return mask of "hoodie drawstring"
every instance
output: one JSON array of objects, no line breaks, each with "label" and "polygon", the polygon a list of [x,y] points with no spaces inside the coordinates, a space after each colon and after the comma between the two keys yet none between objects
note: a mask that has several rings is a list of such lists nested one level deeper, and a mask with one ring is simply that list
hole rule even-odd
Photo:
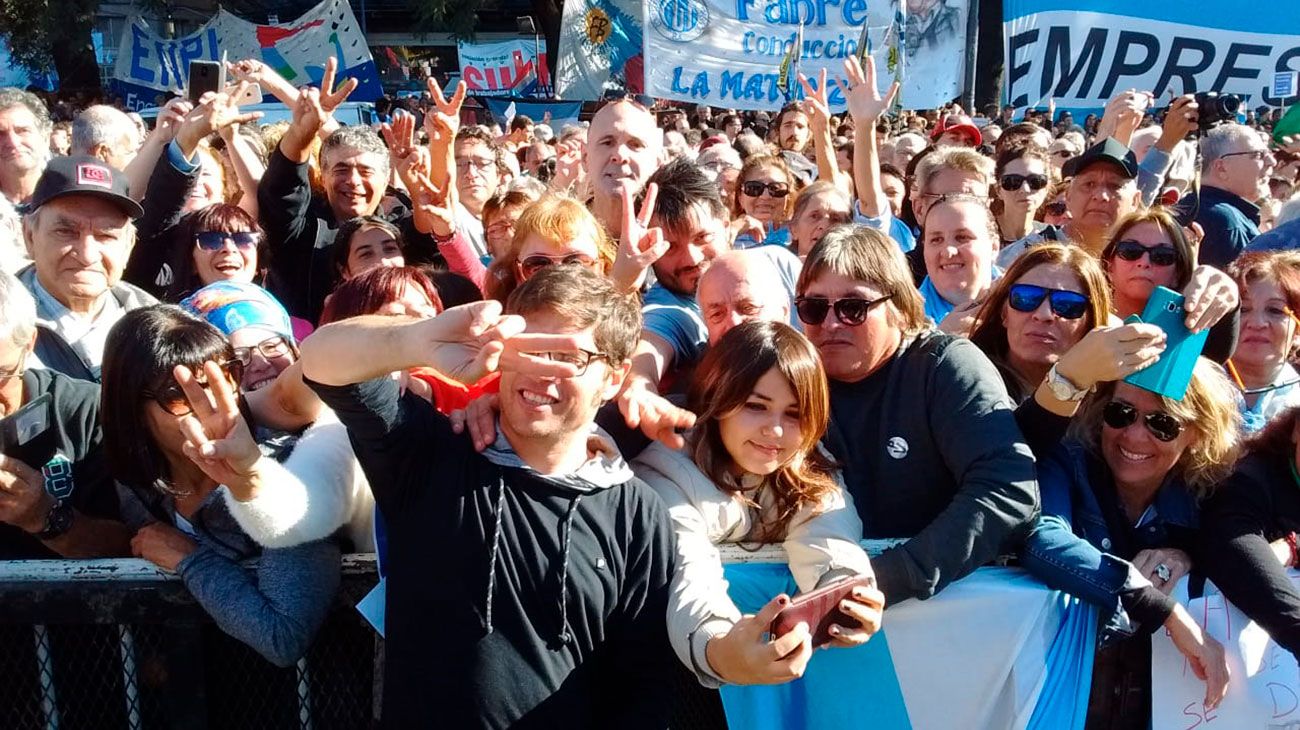
[{"label": "hoodie drawstring", "polygon": [[567,511],[564,524],[563,537],[562,562],[559,587],[560,593],[560,620],[561,632],[559,638],[562,644],[567,644],[572,638],[567,617],[567,570],[569,562],[570,546],[572,531],[572,525],[578,504],[581,499],[581,494],[575,496]]},{"label": "hoodie drawstring", "polygon": [[487,634],[491,634],[493,630],[493,599],[496,579],[495,569],[498,559],[504,515],[504,496],[505,488],[503,475],[498,474],[498,491],[496,503],[496,518],[490,554],[488,583],[486,599],[486,617],[485,626]]}]

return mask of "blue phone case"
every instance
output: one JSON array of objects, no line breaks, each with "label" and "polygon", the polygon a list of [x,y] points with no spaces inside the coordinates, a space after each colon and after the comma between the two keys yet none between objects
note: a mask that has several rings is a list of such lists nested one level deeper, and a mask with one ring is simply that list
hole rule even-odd
[{"label": "blue phone case", "polygon": [[1159,286],[1152,293],[1140,318],[1130,317],[1126,322],[1138,321],[1159,326],[1166,333],[1166,348],[1155,363],[1126,377],[1124,382],[1176,400],[1181,400],[1190,382],[1194,368],[1208,338],[1208,329],[1192,335],[1185,324],[1184,296],[1165,287]]}]

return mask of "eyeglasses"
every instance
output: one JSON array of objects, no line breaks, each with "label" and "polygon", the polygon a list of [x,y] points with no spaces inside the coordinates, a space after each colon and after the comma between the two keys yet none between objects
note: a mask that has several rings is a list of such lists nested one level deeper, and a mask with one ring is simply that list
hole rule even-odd
[{"label": "eyeglasses", "polygon": [[518,262],[523,279],[530,278],[542,269],[554,265],[579,265],[586,268],[592,268],[595,264],[595,260],[584,254],[574,254],[560,256],[550,256],[539,254],[531,255]]},{"label": "eyeglasses", "polygon": [[[192,413],[192,409],[182,387],[173,380],[156,390],[142,392],[146,399],[150,399],[159,405],[162,409],[175,416],[184,416]],[[244,366],[239,360],[232,360],[221,365],[221,369],[236,383],[242,381]],[[211,386],[201,370],[195,370],[195,382],[206,391]]]},{"label": "eyeglasses", "polygon": [[464,171],[472,168],[476,170],[486,170],[495,166],[496,162],[495,158],[471,157],[463,157],[456,160],[455,166],[458,171]]},{"label": "eyeglasses", "polygon": [[765,189],[773,198],[784,198],[789,194],[790,188],[787,183],[773,182],[766,183],[759,181],[748,181],[741,184],[740,188],[743,194],[750,197],[758,197],[762,195]]},{"label": "eyeglasses", "polygon": [[14,378],[23,376],[25,369],[25,364],[28,351],[24,351],[16,365],[7,370],[0,370],[0,383],[8,382]]},{"label": "eyeglasses", "polygon": [[283,336],[275,336],[264,340],[251,347],[242,347],[234,348],[235,358],[245,367],[252,363],[252,354],[255,350],[265,359],[269,360],[273,358],[286,355],[289,351],[288,342]]},{"label": "eyeglasses", "polygon": [[255,247],[260,242],[260,235],[254,232],[240,232],[202,231],[195,235],[197,246],[203,250],[214,251],[222,249],[228,240],[241,250]]},{"label": "eyeglasses", "polygon": [[1079,154],[1069,149],[1061,149],[1050,153],[1054,156],[1066,160],[1076,156]]},{"label": "eyeglasses", "polygon": [[[1162,411],[1153,411],[1142,416],[1143,423],[1152,436],[1163,442],[1172,442],[1182,433],[1183,425],[1176,418]],[[1112,400],[1104,406],[1102,414],[1105,425],[1116,430],[1126,429],[1137,420],[1139,413],[1134,405],[1118,400]]]},{"label": "eyeglasses", "polygon": [[1274,159],[1272,153],[1268,150],[1251,150],[1248,151],[1228,153],[1220,156],[1220,159],[1237,156],[1251,156],[1257,161],[1262,161]]},{"label": "eyeglasses", "polygon": [[1002,176],[1000,183],[1003,190],[1010,191],[1019,191],[1027,182],[1031,191],[1038,191],[1043,189],[1049,184],[1049,180],[1045,175],[1037,174],[1024,175],[1016,174],[1007,174]]},{"label": "eyeglasses", "polygon": [[1168,245],[1146,246],[1134,240],[1125,240],[1117,243],[1114,249],[1114,255],[1126,261],[1135,262],[1141,259],[1144,255],[1148,255],[1152,266],[1165,267],[1174,265],[1177,260],[1177,252],[1173,247]]},{"label": "eyeglasses", "polygon": [[1050,309],[1057,317],[1073,320],[1085,316],[1090,301],[1088,297],[1080,293],[1066,290],[1054,289],[1028,284],[1015,284],[1010,287],[1008,303],[1014,310],[1027,313],[1036,311],[1045,299],[1049,300]]},{"label": "eyeglasses", "polygon": [[796,310],[799,318],[804,324],[821,326],[829,313],[832,309],[838,321],[845,326],[860,326],[866,319],[868,314],[873,307],[892,299],[892,295],[888,295],[872,300],[857,298],[844,298],[833,300],[822,297],[800,297],[796,299]]},{"label": "eyeglasses", "polygon": [[575,377],[584,375],[593,360],[608,360],[608,356],[604,353],[577,349],[579,350],[529,352],[524,354],[534,357],[576,367]]},{"label": "eyeglasses", "polygon": [[1065,214],[1067,209],[1067,205],[1065,201],[1061,200],[1048,203],[1043,207],[1046,214],[1054,216],[1061,216]]}]

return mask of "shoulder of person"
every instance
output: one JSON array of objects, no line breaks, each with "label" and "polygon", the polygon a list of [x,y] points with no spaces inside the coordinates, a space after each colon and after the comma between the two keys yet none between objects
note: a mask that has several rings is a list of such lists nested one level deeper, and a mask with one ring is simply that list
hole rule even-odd
[{"label": "shoulder of person", "polygon": [[94,420],[98,411],[101,391],[100,385],[93,382],[72,378],[62,373],[45,369],[32,369],[27,372],[34,378],[33,395],[46,393],[50,394],[57,417],[75,414],[85,415]]},{"label": "shoulder of person", "polygon": [[112,287],[113,294],[122,306],[128,310],[149,306],[159,303],[156,298],[143,289],[125,281],[120,281]]},{"label": "shoulder of person", "polygon": [[631,464],[636,477],[644,482],[657,492],[663,494],[675,489],[686,495],[690,495],[695,482],[709,482],[684,450],[673,449],[660,442],[655,441],[642,451]]}]

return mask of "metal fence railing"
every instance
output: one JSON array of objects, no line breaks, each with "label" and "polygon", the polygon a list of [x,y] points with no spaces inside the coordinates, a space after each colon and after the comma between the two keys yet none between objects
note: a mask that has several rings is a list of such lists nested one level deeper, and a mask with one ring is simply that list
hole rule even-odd
[{"label": "metal fence railing", "polygon": [[[151,730],[155,728],[349,730],[372,727],[377,716],[382,679],[382,641],[353,607],[376,582],[372,555],[345,556],[342,584],[333,610],[305,658],[290,668],[278,668],[216,627],[175,576],[138,560],[0,562],[0,727],[9,730]],[[726,727],[717,693],[705,690],[684,670],[670,679],[677,688],[673,730],[714,730]]]}]

